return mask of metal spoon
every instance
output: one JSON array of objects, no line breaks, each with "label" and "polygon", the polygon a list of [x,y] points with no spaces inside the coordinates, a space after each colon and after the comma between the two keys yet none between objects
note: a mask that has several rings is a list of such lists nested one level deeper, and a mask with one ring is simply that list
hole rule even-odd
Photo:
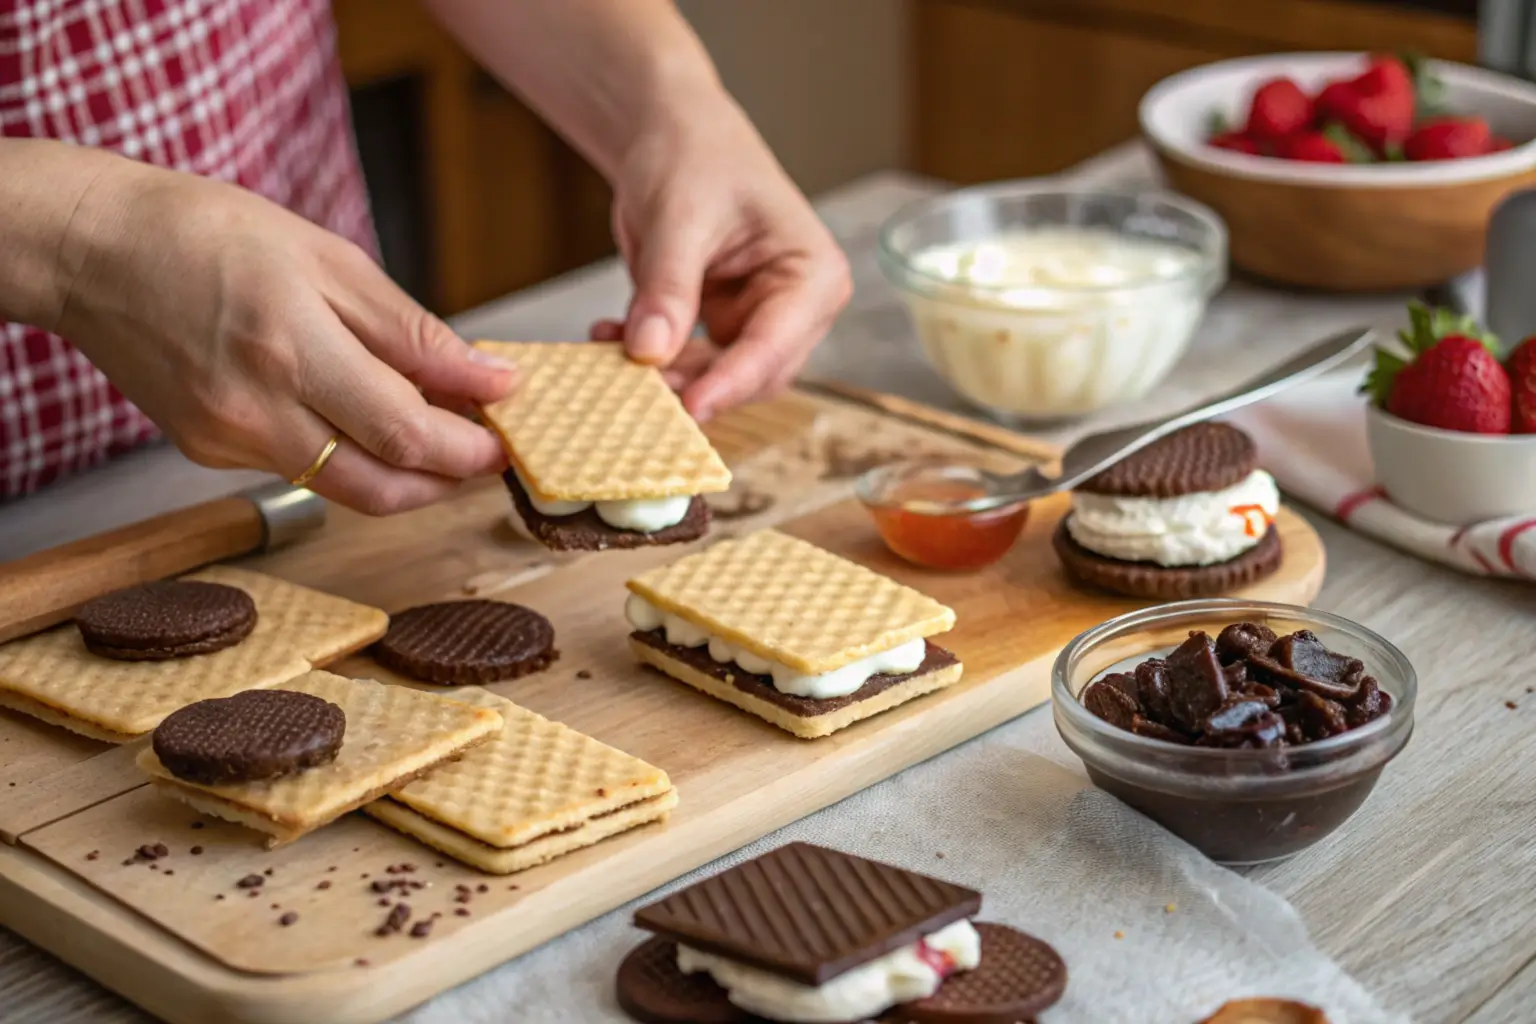
[{"label": "metal spoon", "polygon": [[[1054,478],[1033,467],[1012,475],[996,474],[975,466],[939,461],[906,462],[879,468],[862,475],[856,483],[856,491],[865,504],[902,507],[918,513],[943,514],[980,512],[1019,504],[1072,488],[1147,445],[1182,428],[1259,401],[1337,367],[1361,351],[1376,336],[1373,328],[1353,328],[1324,340],[1232,390],[1199,405],[1164,418],[1088,435],[1073,443],[1061,457],[1061,470]],[[982,495],[952,502],[941,498],[902,499],[899,492],[915,484],[954,485],[958,482],[983,489]]]}]

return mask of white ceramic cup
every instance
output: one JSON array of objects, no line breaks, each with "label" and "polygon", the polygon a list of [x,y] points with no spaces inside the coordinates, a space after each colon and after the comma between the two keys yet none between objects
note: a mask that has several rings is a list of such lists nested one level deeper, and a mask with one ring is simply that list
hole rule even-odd
[{"label": "white ceramic cup", "polygon": [[1409,512],[1435,522],[1458,525],[1525,514],[1536,514],[1536,435],[1481,435],[1420,426],[1392,415],[1371,404],[1367,408],[1367,435],[1377,480],[1394,503]]}]

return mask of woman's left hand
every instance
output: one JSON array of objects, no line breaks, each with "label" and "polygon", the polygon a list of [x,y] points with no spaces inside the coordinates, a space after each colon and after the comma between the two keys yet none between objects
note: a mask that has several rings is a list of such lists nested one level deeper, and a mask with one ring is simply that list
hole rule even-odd
[{"label": "woman's left hand", "polygon": [[[702,420],[741,403],[772,396],[789,385],[851,295],[851,278],[843,252],[738,107],[723,92],[699,98],[699,108],[675,113],[665,130],[643,135],[618,166],[614,178],[613,230],[635,288],[625,321],[603,320],[591,326],[595,340],[622,341],[633,359],[662,367],[692,414]],[[699,322],[706,328],[709,344],[690,337]]]}]

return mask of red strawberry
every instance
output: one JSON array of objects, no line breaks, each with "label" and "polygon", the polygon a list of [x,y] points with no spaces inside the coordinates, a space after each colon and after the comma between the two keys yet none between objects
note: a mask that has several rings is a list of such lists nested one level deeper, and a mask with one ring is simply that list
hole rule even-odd
[{"label": "red strawberry", "polygon": [[1416,161],[1447,160],[1483,155],[1488,152],[1492,138],[1488,123],[1480,117],[1441,117],[1424,122],[1408,137],[1402,150],[1407,159]]},{"label": "red strawberry", "polygon": [[1307,162],[1322,163],[1348,163],[1346,155],[1336,142],[1320,132],[1303,132],[1282,140],[1276,145],[1276,155],[1285,159]]},{"label": "red strawberry", "polygon": [[1283,77],[1267,81],[1258,87],[1251,102],[1245,134],[1260,141],[1278,141],[1308,127],[1313,117],[1313,105],[1311,100],[1294,80]]},{"label": "red strawberry", "polygon": [[1258,142],[1241,132],[1229,131],[1214,136],[1209,139],[1208,144],[1213,147],[1255,155],[1262,155],[1262,150]]},{"label": "red strawberry", "polygon": [[1370,58],[1367,70],[1353,81],[1355,88],[1363,92],[1378,92],[1387,91],[1412,93],[1415,89],[1415,74],[1401,57],[1390,54],[1377,54]]},{"label": "red strawberry", "polygon": [[1536,336],[1532,336],[1517,346],[1506,362],[1506,369],[1511,382],[1512,405],[1511,433],[1536,434]]},{"label": "red strawberry", "polygon": [[1389,56],[1372,57],[1366,71],[1352,79],[1331,83],[1321,91],[1315,105],[1319,117],[1327,121],[1336,121],[1379,153],[1384,153],[1407,138],[1413,126],[1417,101],[1415,74],[1403,60]]},{"label": "red strawberry", "polygon": [[1316,117],[1321,122],[1340,120],[1341,113],[1354,105],[1356,90],[1352,81],[1336,81],[1328,84],[1320,91],[1314,103]]},{"label": "red strawberry", "polygon": [[1500,136],[1494,135],[1490,137],[1486,150],[1486,152],[1491,154],[1506,151],[1513,148],[1513,143],[1510,139]]},{"label": "red strawberry", "polygon": [[1478,328],[1471,318],[1459,316],[1446,309],[1432,310],[1416,302],[1410,306],[1411,330],[1399,333],[1411,356],[1406,360],[1378,348],[1375,366],[1365,385],[1376,403],[1394,415],[1417,424],[1449,430],[1485,434],[1509,433],[1511,417],[1511,380],[1493,353],[1498,341]]}]

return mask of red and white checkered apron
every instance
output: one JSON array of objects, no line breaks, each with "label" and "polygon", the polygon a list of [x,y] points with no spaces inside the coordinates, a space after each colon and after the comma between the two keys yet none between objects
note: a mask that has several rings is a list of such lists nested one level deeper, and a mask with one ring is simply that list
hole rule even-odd
[{"label": "red and white checkered apron", "polygon": [[[149,163],[239,184],[376,253],[363,177],[353,145],[346,89],[336,56],[334,27],[327,0],[0,0],[0,136],[50,138],[105,148]],[[153,438],[158,431],[84,356],[58,336],[20,325],[0,323],[0,498],[20,495]]]}]

